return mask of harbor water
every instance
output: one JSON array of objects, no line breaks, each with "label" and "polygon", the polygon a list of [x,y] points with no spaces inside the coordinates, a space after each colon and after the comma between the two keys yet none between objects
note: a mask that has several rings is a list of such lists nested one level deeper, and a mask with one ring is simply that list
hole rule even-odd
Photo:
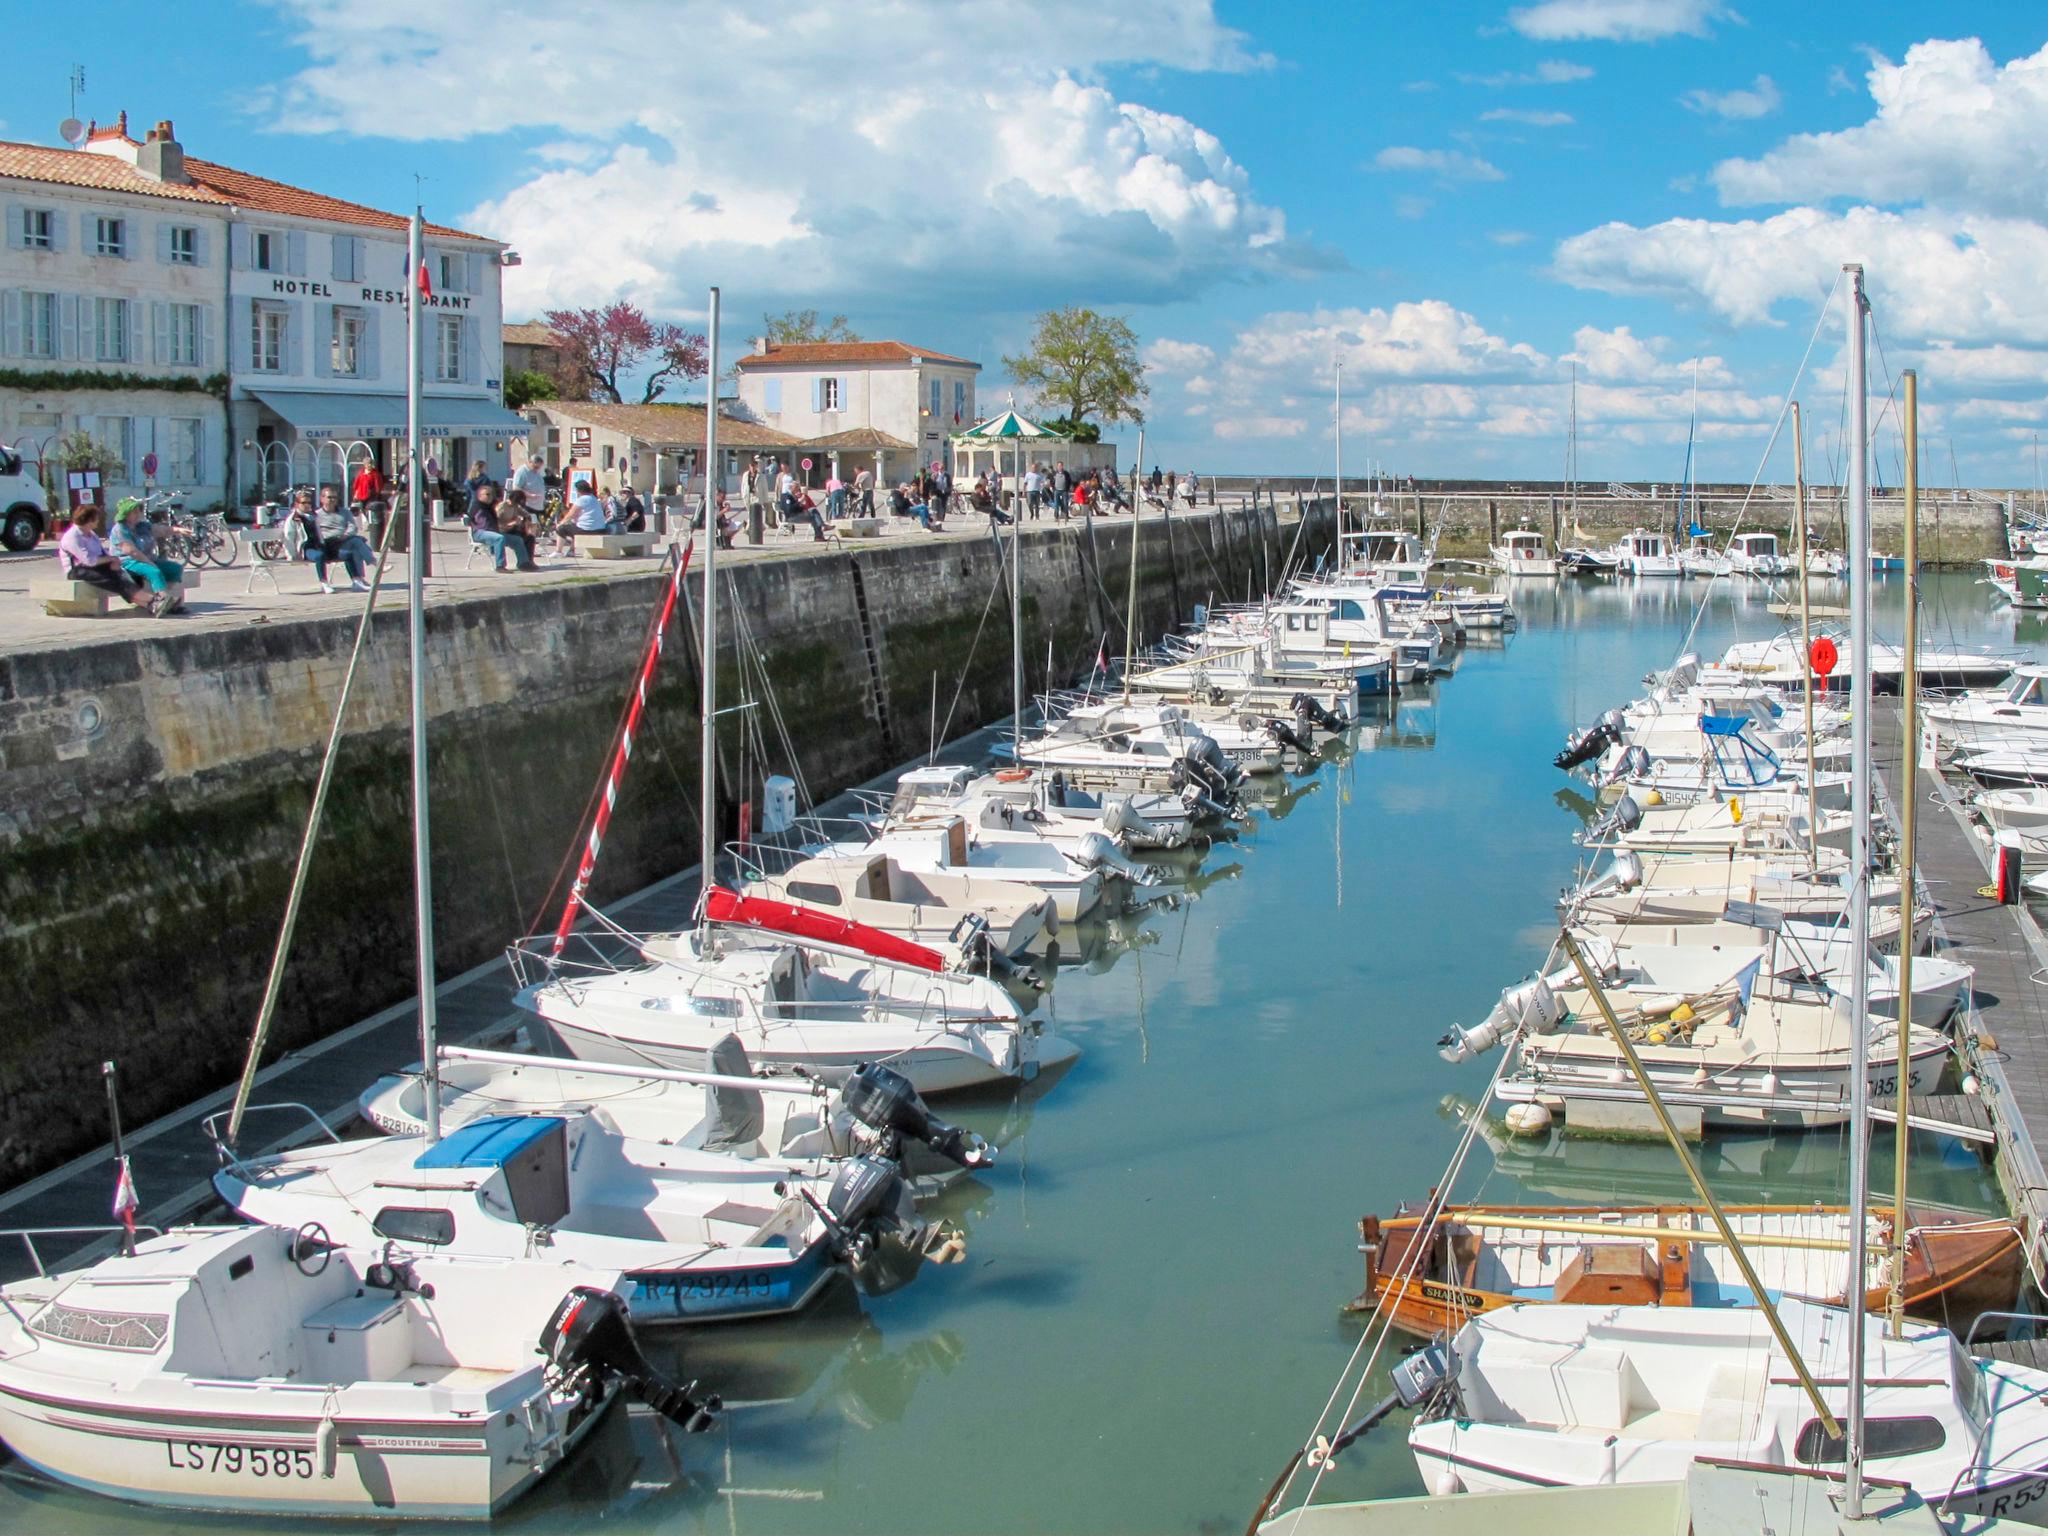
[{"label": "harbor water", "polygon": [[[1544,957],[1555,935],[1555,898],[1573,876],[1585,786],[1550,764],[1567,731],[1641,692],[1641,677],[1685,647],[1705,654],[1782,629],[1756,583],[1517,584],[1520,627],[1503,640],[1474,637],[1450,675],[1379,712],[1304,772],[1267,787],[1251,828],[1209,850],[1183,884],[1181,902],[1100,928],[1052,987],[1051,1017],[1083,1050],[1065,1076],[1011,1101],[940,1106],[1002,1146],[997,1167],[944,1195],[942,1210],[967,1231],[968,1257],[880,1300],[844,1295],[808,1317],[654,1341],[729,1405],[713,1432],[685,1438],[640,1411],[614,1414],[569,1466],[497,1522],[507,1531],[656,1533],[1237,1533],[1309,1429],[1360,1334],[1340,1309],[1361,1286],[1356,1219],[1429,1197],[1493,1062],[1446,1066],[1434,1044],[1451,1021],[1472,1023]],[[1507,1144],[1496,1135],[1476,1148],[1455,1198],[1553,1203],[1687,1198],[1668,1148],[1587,1140]],[[1701,1152],[1719,1193],[1734,1200],[1801,1202],[1844,1198],[1844,1132],[1714,1137]],[[13,1466],[0,1482],[0,1531],[281,1530],[284,1524],[154,1514],[35,1484]],[[1927,577],[1923,644],[1993,644],[2031,657],[2048,645],[2043,618],[2013,615],[1969,574]],[[1325,1499],[1422,1491],[1395,1418],[1342,1457],[1321,1485]],[[1996,1187],[1974,1152],[1916,1137],[1914,1199],[1996,1210]],[[1897,639],[1901,578],[1879,580],[1880,636]],[[1873,1172],[1889,1189],[1888,1133]]]}]

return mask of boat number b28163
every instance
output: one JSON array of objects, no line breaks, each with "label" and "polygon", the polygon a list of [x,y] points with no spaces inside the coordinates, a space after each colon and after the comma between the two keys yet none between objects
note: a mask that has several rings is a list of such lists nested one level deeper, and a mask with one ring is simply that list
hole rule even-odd
[{"label": "boat number b28163", "polygon": [[246,1473],[259,1478],[310,1479],[315,1472],[311,1449],[251,1446],[195,1441],[165,1441],[167,1460],[171,1469],[205,1473],[239,1475]]}]

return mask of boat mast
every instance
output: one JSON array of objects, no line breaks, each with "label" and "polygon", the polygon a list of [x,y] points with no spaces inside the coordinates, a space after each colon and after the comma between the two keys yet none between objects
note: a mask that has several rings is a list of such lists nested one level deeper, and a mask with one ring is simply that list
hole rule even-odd
[{"label": "boat mast", "polygon": [[1901,927],[1897,972],[1899,999],[1897,1084],[1899,1091],[1888,1314],[1893,1338],[1903,1336],[1905,1245],[1907,1228],[1909,1036],[1911,1020],[1915,904],[1915,831],[1918,794],[1917,539],[1918,464],[1917,441],[1917,372],[1907,369],[1902,373],[1904,453],[1903,476],[1904,554],[1904,691],[1900,780],[1901,835],[1899,876]]},{"label": "boat mast", "polygon": [[1127,706],[1130,701],[1130,687],[1134,658],[1139,540],[1143,497],[1144,427],[1140,424],[1138,443],[1138,473],[1131,488],[1133,513],[1126,614],[1126,641],[1124,661],[1122,702]]},{"label": "boat mast", "polygon": [[421,377],[423,241],[422,210],[417,204],[409,222],[407,329],[407,486],[409,529],[408,626],[411,732],[411,774],[419,1026],[423,1073],[425,1126],[429,1143],[441,1139],[431,881],[424,643],[424,576],[431,525],[425,509],[422,456],[420,383]]},{"label": "boat mast", "polygon": [[1344,512],[1342,462],[1342,364],[1340,359],[1335,365],[1335,466],[1337,551],[1336,570],[1340,576],[1344,569]]},{"label": "boat mast", "polygon": [[1800,652],[1802,667],[1805,735],[1807,747],[1807,812],[1810,868],[1818,870],[1818,810],[1816,802],[1813,679],[1811,653],[1810,578],[1808,568],[1808,532],[1804,472],[1802,414],[1798,401],[1791,404],[1795,476],[1794,495],[1798,543],[1800,610]]},{"label": "boat mast", "polygon": [[[1024,672],[1021,627],[1021,566],[1020,548],[1021,516],[1013,516],[1011,522],[1011,621],[1013,644],[1013,761],[1021,762]],[[1021,467],[1022,447],[1017,418],[1013,408],[1005,424],[1016,439],[1013,468],[1017,469],[1017,484],[1022,484]]]},{"label": "boat mast", "polygon": [[[1865,1282],[1868,1208],[1869,901],[1871,856],[1871,712],[1869,507],[1867,482],[1868,426],[1866,335],[1867,304],[1861,263],[1844,266],[1847,278],[1850,395],[1846,485],[1847,556],[1850,568],[1851,646],[1852,839],[1850,865],[1850,990],[1848,1027],[1851,1041],[1849,1148],[1851,1256],[1847,1273],[1851,1299]],[[1848,1430],[1844,1460],[1845,1517],[1852,1522],[1863,1518],[1864,1397],[1867,1311],[1855,1303],[1847,1308],[1848,1378]],[[1900,1083],[1900,1111],[1906,1110],[1908,1084]]]},{"label": "boat mast", "polygon": [[1566,467],[1568,493],[1574,541],[1579,542],[1577,494],[1576,391],[1576,361],[1571,364]]},{"label": "boat mast", "polygon": [[700,950],[709,933],[709,894],[716,881],[717,826],[716,699],[716,553],[718,542],[716,489],[719,477],[717,466],[717,419],[720,289],[715,286],[709,289],[708,354],[703,510],[706,550],[703,569],[700,657],[701,685],[700,766],[700,893],[698,907]]}]

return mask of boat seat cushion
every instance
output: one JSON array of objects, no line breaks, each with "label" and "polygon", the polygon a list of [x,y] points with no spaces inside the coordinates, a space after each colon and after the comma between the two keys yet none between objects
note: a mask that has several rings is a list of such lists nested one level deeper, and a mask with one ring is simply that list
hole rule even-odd
[{"label": "boat seat cushion", "polygon": [[1724,1362],[1713,1366],[1708,1375],[1698,1421],[1697,1438],[1703,1442],[1746,1444],[1753,1436],[1768,1376],[1768,1360],[1762,1353],[1752,1353],[1742,1362]]}]

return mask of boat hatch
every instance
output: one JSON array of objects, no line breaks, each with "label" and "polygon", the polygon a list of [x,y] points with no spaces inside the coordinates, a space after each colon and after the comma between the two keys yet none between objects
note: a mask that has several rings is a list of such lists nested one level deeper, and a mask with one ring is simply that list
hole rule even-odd
[{"label": "boat hatch", "polygon": [[417,1156],[415,1168],[497,1168],[503,1171],[516,1220],[526,1225],[553,1226],[569,1209],[565,1119],[553,1116],[494,1116],[463,1125]]},{"label": "boat hatch", "polygon": [[54,1303],[39,1311],[29,1325],[31,1332],[56,1340],[102,1349],[148,1353],[161,1349],[168,1336],[170,1320],[168,1314],[108,1311]]}]

